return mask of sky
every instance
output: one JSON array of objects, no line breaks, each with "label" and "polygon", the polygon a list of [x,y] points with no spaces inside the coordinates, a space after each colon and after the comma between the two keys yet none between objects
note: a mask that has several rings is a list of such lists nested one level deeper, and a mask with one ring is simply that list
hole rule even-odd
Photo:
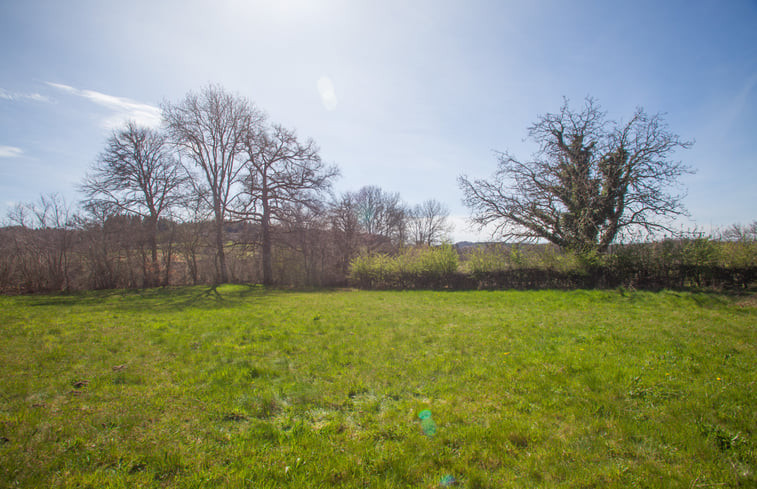
[{"label": "sky", "polygon": [[536,149],[526,130],[540,115],[558,111],[565,97],[578,109],[587,95],[595,98],[612,120],[628,120],[637,107],[663,115],[671,131],[696,144],[672,156],[697,170],[682,179],[689,216],[679,226],[709,230],[757,220],[757,0],[678,1],[448,0],[242,0],[0,1],[0,219],[15,203],[35,201],[41,194],[57,193],[73,204],[81,198],[76,189],[111,133],[130,119],[145,125],[160,125],[160,104],[178,100],[212,82],[251,100],[273,120],[318,143],[323,160],[342,169],[333,189],[339,194],[372,184],[399,194],[409,206],[434,198],[448,206],[455,228],[453,240],[478,240],[489,236],[469,227],[457,177],[487,178],[496,170],[496,151],[505,151],[526,160]]}]

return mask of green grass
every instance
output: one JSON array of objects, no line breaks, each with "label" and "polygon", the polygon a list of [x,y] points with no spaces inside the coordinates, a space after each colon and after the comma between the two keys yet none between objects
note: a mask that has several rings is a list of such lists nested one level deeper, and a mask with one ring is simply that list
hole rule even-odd
[{"label": "green grass", "polygon": [[[635,293],[618,291],[530,292],[283,292],[243,286],[48,296],[0,297],[0,487],[237,487],[241,488],[318,487],[494,487],[755,487],[757,480],[757,310],[753,299],[686,293]],[[429,409],[436,430],[432,436],[417,414]]]}]

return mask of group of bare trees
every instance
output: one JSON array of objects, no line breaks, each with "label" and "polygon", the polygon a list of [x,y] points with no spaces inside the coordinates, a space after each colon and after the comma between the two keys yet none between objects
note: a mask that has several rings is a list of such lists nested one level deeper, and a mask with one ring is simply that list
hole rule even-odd
[{"label": "group of bare trees", "polygon": [[71,271],[72,253],[75,244],[74,231],[76,226],[75,217],[69,205],[57,195],[41,196],[37,202],[17,204],[9,213],[8,220],[12,227],[0,228],[0,277],[10,285],[15,281],[20,281],[26,284],[25,288],[33,290],[64,290],[71,287]]},{"label": "group of bare trees", "polygon": [[[19,283],[32,290],[57,290],[78,287],[148,287],[177,283],[221,283],[238,280],[272,283],[339,283],[345,281],[351,261],[360,253],[391,253],[407,245],[432,246],[450,238],[449,209],[432,199],[411,208],[398,195],[373,185],[335,196],[331,188],[340,170],[322,161],[317,144],[274,122],[247,99],[211,84],[179,101],[162,104],[163,128],[149,129],[131,122],[112,134],[80,186],[83,213],[77,213],[57,196],[45,196],[35,203],[16,206],[0,236],[0,288]],[[583,109],[574,112],[565,101],[559,113],[542,115],[528,130],[539,149],[529,161],[500,153],[498,170],[491,179],[458,179],[475,224],[494,227],[499,237],[523,240],[546,240],[579,254],[602,254],[621,236],[671,230],[665,220],[683,214],[682,195],[668,192],[690,168],[670,159],[674,151],[692,145],[668,130],[662,118],[637,110],[628,122],[611,121],[592,98],[587,98]]]},{"label": "group of bare trees", "polygon": [[[21,289],[56,290],[73,288],[150,287],[175,283],[222,283],[235,280],[258,281],[264,283],[333,283],[345,281],[350,262],[360,250],[389,252],[407,244],[420,243],[430,245],[448,239],[447,209],[434,200],[412,209],[403,203],[398,194],[388,193],[373,185],[335,197],[331,186],[340,173],[337,167],[322,162],[316,142],[299,138],[294,131],[274,123],[249,100],[211,84],[196,92],[189,92],[182,101],[163,103],[163,128],[153,130],[130,122],[112,134],[81,183],[82,211],[74,215],[73,208],[55,196],[42,197],[39,203],[16,206],[3,233],[2,246],[8,249],[0,269],[2,286],[24,284]],[[53,241],[45,246],[49,253],[29,253],[44,241]],[[45,269],[38,265],[32,272],[30,263],[46,262]]]}]

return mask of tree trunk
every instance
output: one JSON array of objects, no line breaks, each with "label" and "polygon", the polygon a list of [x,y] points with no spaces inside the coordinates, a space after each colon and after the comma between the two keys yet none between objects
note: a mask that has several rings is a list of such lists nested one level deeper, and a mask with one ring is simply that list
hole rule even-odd
[{"label": "tree trunk", "polygon": [[263,190],[262,204],[263,208],[263,213],[261,225],[262,241],[262,254],[263,284],[265,285],[273,285],[272,268],[272,246],[270,232],[270,219],[271,221],[267,190]]},{"label": "tree trunk", "polygon": [[144,279],[146,287],[155,287],[158,283],[159,279],[160,265],[158,259],[157,230],[157,218],[151,216],[146,218],[145,222],[147,229],[147,236],[151,262],[145,275]]},{"label": "tree trunk", "polygon": [[224,247],[224,238],[223,225],[224,227],[223,217],[219,207],[215,208],[215,233],[217,252],[217,257],[216,264],[217,268],[216,279],[216,284],[219,284],[228,282],[228,278],[226,266]]},{"label": "tree trunk", "polygon": [[219,284],[228,282],[228,278],[226,266],[222,228],[223,224],[222,222],[216,224],[217,267],[216,282]]},{"label": "tree trunk", "polygon": [[164,273],[164,277],[161,282],[161,286],[166,286],[170,285],[170,275],[173,258],[173,245],[176,231],[175,224],[170,224],[171,230],[169,236],[168,241],[165,245],[164,253],[165,260]]}]

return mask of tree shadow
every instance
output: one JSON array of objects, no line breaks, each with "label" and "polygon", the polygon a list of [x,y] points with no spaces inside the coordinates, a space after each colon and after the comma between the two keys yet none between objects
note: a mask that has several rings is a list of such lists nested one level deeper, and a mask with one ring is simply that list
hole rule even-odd
[{"label": "tree shadow", "polygon": [[[257,301],[281,293],[275,289],[270,289],[260,285],[242,284],[223,284],[219,285],[202,286],[186,288],[170,289],[162,293],[158,292],[154,298],[156,303],[148,305],[152,309],[166,311],[176,311],[191,308],[198,309],[215,309],[233,307],[252,301]],[[148,294],[143,294],[141,298],[149,300]]]},{"label": "tree shadow", "polygon": [[283,294],[288,291],[254,284],[222,284],[222,285],[179,287],[166,287],[147,289],[131,289],[88,291],[83,292],[38,294],[16,297],[28,307],[74,307],[78,306],[108,309],[122,311],[158,311],[163,312],[178,311],[191,308],[210,309],[233,307],[253,301],[259,301],[271,296]]}]

